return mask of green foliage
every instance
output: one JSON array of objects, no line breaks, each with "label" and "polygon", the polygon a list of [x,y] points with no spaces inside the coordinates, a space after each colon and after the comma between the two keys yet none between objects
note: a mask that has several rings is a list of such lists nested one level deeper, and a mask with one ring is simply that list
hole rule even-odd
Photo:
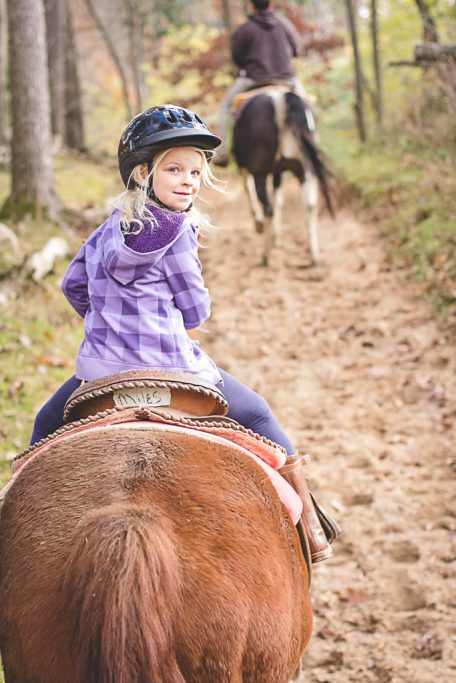
[{"label": "green foliage", "polygon": [[183,25],[184,21],[184,10],[186,6],[185,0],[155,0],[153,7],[153,11],[145,14],[145,21],[150,24],[154,38],[159,38],[163,37],[169,33],[172,33]]},{"label": "green foliage", "polygon": [[[369,97],[365,100],[367,113],[369,141],[364,145],[360,145],[355,127],[353,73],[351,47],[347,46],[331,59],[329,65],[312,62],[303,72],[303,79],[310,92],[316,94],[321,143],[338,175],[342,189],[341,199],[357,209],[364,209],[366,217],[376,222],[385,238],[393,261],[408,271],[409,275],[422,281],[443,321],[456,327],[456,188],[454,168],[456,148],[456,123],[449,101],[440,87],[434,70],[425,74],[421,69],[388,66],[389,62],[412,59],[414,46],[421,42],[422,29],[420,17],[414,4],[401,0],[393,4],[385,2],[380,7],[380,39],[384,81],[385,115],[384,133],[379,133]],[[359,20],[361,54],[364,72],[372,88],[373,76],[369,30],[369,16]],[[442,14],[449,18],[449,2],[437,4]],[[449,35],[448,27],[436,22],[440,35]]]},{"label": "green foliage", "polygon": [[375,222],[384,236],[392,258],[395,264],[406,269],[410,276],[422,281],[435,304],[443,321],[451,325],[456,325],[456,189],[454,179],[454,166],[450,159],[427,148],[418,146],[413,139],[408,140],[397,135],[381,137],[363,147],[352,137],[345,140],[323,125],[321,134],[325,141],[325,147],[342,182],[341,200],[357,211],[363,209],[367,218]]},{"label": "green foliage", "polygon": [[216,29],[212,29],[202,23],[195,26],[186,25],[168,35],[162,42],[162,53],[159,74],[152,73],[148,84],[150,88],[151,100],[156,101],[178,101],[184,104],[190,105],[195,102],[204,109],[207,100],[211,103],[211,94],[218,100],[223,94],[224,90],[232,80],[227,47],[227,39]]},{"label": "green foliage", "polygon": [[117,172],[117,159],[116,155],[118,140],[117,137],[111,148],[111,163],[109,169],[106,162],[98,164],[83,158],[77,158],[65,156],[55,157],[54,163],[57,191],[65,207],[79,209],[103,206],[107,198],[122,191],[123,187],[120,176]]},{"label": "green foliage", "polygon": [[[147,61],[141,66],[145,79],[147,96],[143,104],[144,108],[166,102],[174,102],[186,106],[198,105],[198,113],[207,118],[208,113],[215,111],[226,89],[232,80],[231,67],[228,50],[228,39],[216,29],[200,24],[192,25],[184,24],[173,26],[173,30],[166,31],[160,39],[156,62]],[[115,156],[120,132],[125,128],[126,116],[123,96],[117,76],[113,73],[105,78],[102,89],[99,83],[93,84],[85,83],[85,98],[93,104],[85,120],[87,146],[91,153]]]},{"label": "green foliage", "polygon": [[454,163],[448,148],[433,148],[420,143],[415,137],[402,134],[401,128],[392,129],[363,146],[359,144],[353,131],[336,130],[323,123],[320,130],[324,146],[342,183],[341,200],[357,211],[363,209],[367,219],[375,221],[385,238],[391,257],[395,264],[406,269],[411,277],[415,277],[423,282],[443,321],[456,327],[456,188],[454,178]]},{"label": "green foliage", "polygon": [[[62,381],[72,374],[72,369],[76,347],[72,335],[71,325],[74,317],[60,293],[56,276],[48,280],[49,289],[43,294],[33,282],[26,286],[10,312],[0,309],[0,325],[2,341],[0,349],[0,357],[3,370],[0,381],[0,408],[3,418],[0,436],[0,452],[6,460],[27,446],[34,415],[40,406]],[[3,461],[2,466],[4,477],[7,472],[7,462]]]},{"label": "green foliage", "polygon": [[85,130],[86,146],[91,154],[107,154],[113,157],[116,152],[120,134],[125,127],[127,120],[127,116],[120,83],[116,78],[106,78],[102,88],[99,84],[90,85],[86,82],[84,87],[86,99],[94,104],[85,119]]}]

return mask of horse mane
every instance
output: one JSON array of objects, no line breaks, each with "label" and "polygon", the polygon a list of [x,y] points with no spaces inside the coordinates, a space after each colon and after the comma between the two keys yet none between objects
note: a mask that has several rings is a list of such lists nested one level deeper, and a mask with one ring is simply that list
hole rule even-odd
[{"label": "horse mane", "polygon": [[[128,503],[117,503],[87,514],[77,528],[65,578],[66,593],[69,597],[68,604],[64,606],[74,626],[75,661],[80,663],[79,677],[87,683],[132,683],[184,683],[172,646],[172,620],[179,603],[180,583],[178,558],[174,547],[172,530],[156,509]],[[155,619],[138,619],[141,613],[155,614]]]}]

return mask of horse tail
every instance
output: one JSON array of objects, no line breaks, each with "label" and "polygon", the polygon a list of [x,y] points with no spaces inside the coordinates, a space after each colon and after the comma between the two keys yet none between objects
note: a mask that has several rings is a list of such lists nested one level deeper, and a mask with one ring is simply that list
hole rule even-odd
[{"label": "horse tail", "polygon": [[311,109],[299,96],[294,93],[289,92],[285,94],[286,110],[286,114],[285,123],[292,128],[306,157],[310,161],[313,171],[319,182],[320,187],[328,209],[333,216],[334,214],[328,180],[332,174],[325,160],[322,150],[320,150],[315,141],[314,117]]},{"label": "horse tail", "polygon": [[68,602],[65,606],[67,617],[74,626],[73,641],[73,652],[80,679],[90,683],[185,683],[174,654],[172,621],[178,606],[180,587],[179,565],[172,534],[158,510],[125,503],[108,506],[85,516],[77,529],[77,537],[72,554],[69,558],[64,587]]}]

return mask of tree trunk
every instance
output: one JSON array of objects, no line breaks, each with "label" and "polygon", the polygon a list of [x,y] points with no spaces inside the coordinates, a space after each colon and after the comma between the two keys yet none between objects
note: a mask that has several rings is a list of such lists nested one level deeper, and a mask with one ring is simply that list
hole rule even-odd
[{"label": "tree trunk", "polygon": [[227,31],[228,35],[232,36],[233,30],[233,25],[231,11],[230,4],[229,0],[221,0],[222,4],[223,24]]},{"label": "tree trunk", "polygon": [[52,218],[57,218],[59,204],[55,190],[51,150],[51,125],[46,48],[44,7],[41,0],[16,0],[7,2],[9,27],[9,53],[12,117],[12,192],[5,209],[9,208],[13,217],[17,219],[29,212],[39,215],[42,209],[46,210]]},{"label": "tree trunk", "polygon": [[130,53],[131,68],[132,70],[135,95],[135,111],[140,112],[143,108],[144,92],[145,88],[144,79],[141,69],[141,65],[143,60],[142,39],[142,34],[138,8],[138,4],[137,0],[125,0],[126,10],[128,18]]},{"label": "tree trunk", "polygon": [[6,105],[5,105],[7,93],[5,73],[6,75],[7,49],[6,51],[7,39],[7,23],[5,2],[4,0],[0,0],[0,145],[3,147],[7,145],[8,141],[6,133],[6,124],[5,115]]},{"label": "tree trunk", "polygon": [[426,4],[426,0],[415,0],[417,6],[422,20],[423,28],[423,40],[426,42],[439,42],[438,36],[434,20],[431,16],[429,9]]},{"label": "tree trunk", "polygon": [[68,7],[67,16],[66,49],[65,97],[65,113],[64,140],[65,144],[68,148],[80,151],[85,151],[84,131],[82,107],[77,55],[75,46],[72,15],[70,6]]},{"label": "tree trunk", "polygon": [[187,8],[186,6],[187,14],[187,23],[188,23],[192,26],[193,26],[195,22],[194,17],[194,7],[192,2],[187,2]]},{"label": "tree trunk", "polygon": [[371,0],[371,25],[372,47],[376,91],[375,92],[375,107],[376,111],[378,128],[381,129],[383,126],[383,87],[381,65],[379,42],[378,17],[377,6],[377,0]]},{"label": "tree trunk", "polygon": [[102,38],[118,72],[124,97],[125,106],[128,120],[132,118],[132,107],[130,101],[127,76],[121,60],[116,50],[113,42],[108,31],[104,25],[96,11],[93,0],[83,0]]},{"label": "tree trunk", "polygon": [[44,0],[46,24],[47,48],[51,109],[52,132],[58,145],[62,142],[64,130],[65,102],[65,50],[66,22],[67,4],[66,0]]},{"label": "tree trunk", "polygon": [[358,42],[355,15],[353,4],[353,0],[346,0],[347,13],[348,13],[349,28],[354,56],[354,62],[356,86],[356,96],[355,111],[358,131],[360,139],[363,143],[367,139],[366,130],[364,105],[363,92],[363,80]]},{"label": "tree trunk", "polygon": [[146,7],[146,11],[148,15],[148,19],[146,33],[146,38],[147,42],[146,46],[146,50],[150,55],[152,66],[154,70],[158,71],[160,66],[160,58],[161,56],[160,51],[161,47],[159,38],[160,36],[160,29],[156,4],[155,0],[148,0]]}]

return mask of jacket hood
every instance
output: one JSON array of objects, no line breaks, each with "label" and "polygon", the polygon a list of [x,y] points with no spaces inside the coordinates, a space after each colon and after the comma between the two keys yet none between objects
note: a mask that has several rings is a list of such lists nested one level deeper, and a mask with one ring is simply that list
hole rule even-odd
[{"label": "jacket hood", "polygon": [[[164,210],[153,206],[148,206],[157,221],[157,225],[151,220],[145,222],[141,232],[136,235],[123,234],[120,227],[120,212],[116,210],[110,216],[102,236],[103,241],[101,250],[103,266],[110,275],[123,284],[127,284],[135,279],[159,262],[170,247],[180,235],[185,225],[189,223],[190,219],[182,214]],[[133,239],[135,243],[135,251],[128,245]]]},{"label": "jacket hood", "polygon": [[269,30],[275,26],[279,22],[274,12],[266,10],[261,10],[252,15],[250,15],[249,19],[259,25],[263,30]]}]

